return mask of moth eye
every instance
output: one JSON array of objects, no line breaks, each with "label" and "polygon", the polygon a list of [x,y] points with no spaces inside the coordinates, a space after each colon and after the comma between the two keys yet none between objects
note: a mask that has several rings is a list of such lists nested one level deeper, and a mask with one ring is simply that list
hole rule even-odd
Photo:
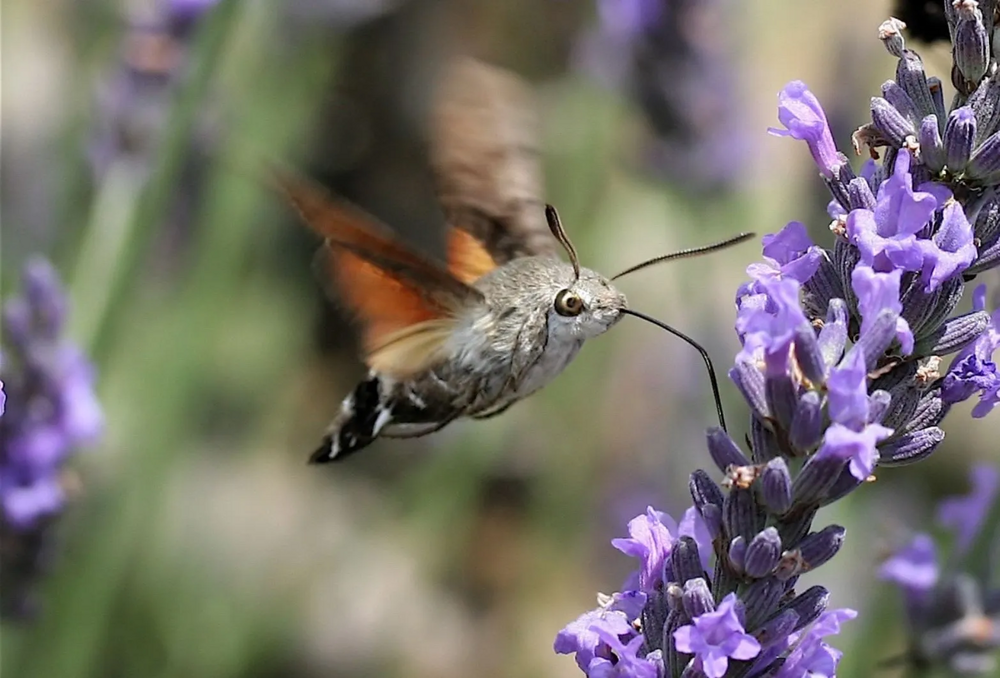
[{"label": "moth eye", "polygon": [[554,306],[557,313],[563,316],[570,317],[579,315],[583,310],[584,306],[583,301],[580,296],[568,289],[562,289],[556,296]]}]

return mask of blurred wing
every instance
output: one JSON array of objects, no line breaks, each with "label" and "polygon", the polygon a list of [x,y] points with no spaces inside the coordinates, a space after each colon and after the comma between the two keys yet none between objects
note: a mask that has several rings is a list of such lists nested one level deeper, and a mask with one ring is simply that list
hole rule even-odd
[{"label": "blurred wing", "polygon": [[441,204],[450,225],[465,230],[481,242],[496,263],[501,265],[514,258],[540,254],[558,255],[558,245],[548,229],[544,214],[543,183],[538,156],[537,121],[529,87],[513,74],[468,58],[453,63],[446,72],[435,102],[431,143],[431,163]]},{"label": "blurred wing", "polygon": [[306,181],[275,172],[275,183],[311,229],[325,238],[330,272],[338,296],[362,327],[362,341],[367,363],[374,370],[400,378],[408,377],[428,367],[441,356],[445,344],[466,309],[483,301],[482,295],[436,263],[414,252],[394,238],[386,228],[361,211],[330,198],[322,191]]},{"label": "blurred wing", "polygon": [[460,228],[453,227],[449,229],[447,240],[447,258],[449,272],[459,280],[467,284],[471,284],[498,266],[483,244],[467,231]]}]

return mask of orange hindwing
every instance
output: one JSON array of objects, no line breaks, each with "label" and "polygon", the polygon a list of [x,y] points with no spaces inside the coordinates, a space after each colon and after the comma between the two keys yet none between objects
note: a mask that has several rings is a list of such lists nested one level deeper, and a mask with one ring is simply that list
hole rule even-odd
[{"label": "orange hindwing", "polygon": [[408,377],[430,366],[442,356],[446,344],[465,310],[483,301],[482,295],[467,284],[472,273],[482,269],[483,259],[468,245],[461,247],[460,266],[449,265],[451,272],[439,264],[413,251],[396,239],[389,230],[361,211],[330,198],[322,191],[305,181],[280,173],[274,173],[277,185],[311,228],[326,239],[331,273],[338,296],[361,326],[366,361],[371,369],[400,378]]}]

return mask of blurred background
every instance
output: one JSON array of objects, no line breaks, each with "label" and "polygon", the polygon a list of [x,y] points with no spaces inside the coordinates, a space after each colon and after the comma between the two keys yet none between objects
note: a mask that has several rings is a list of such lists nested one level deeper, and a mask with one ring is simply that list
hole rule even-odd
[{"label": "blurred background", "polygon": [[[553,385],[494,420],[454,424],[430,438],[382,442],[342,465],[311,467],[304,463],[346,393],[363,372],[350,329],[324,294],[313,261],[318,243],[254,176],[263,161],[288,163],[371,211],[429,252],[439,251],[443,224],[428,165],[428,115],[433,88],[451,55],[469,54],[519,74],[536,94],[547,199],[557,206],[586,266],[611,274],[650,256],[753,230],[763,234],[802,219],[820,244],[829,244],[826,192],[804,144],[770,137],[779,90],[788,80],[804,79],[823,102],[841,150],[868,115],[868,100],[895,69],[875,33],[890,3],[865,1],[811,3],[807,11],[778,0],[597,0],[257,0],[5,0],[3,25],[2,284],[5,298],[16,291],[22,263],[36,253],[52,259],[67,286],[71,305],[69,332],[97,365],[106,434],[71,462],[80,487],[58,524],[34,619],[2,626],[2,669],[17,678],[224,676],[575,676],[576,663],[551,651],[557,631],[621,583],[632,563],[608,545],[648,503],[678,518],[688,505],[687,474],[710,464],[703,440],[714,416],[703,366],[689,347],[647,325],[628,320],[592,343]],[[840,675],[868,675],[877,662],[904,650],[900,596],[874,579],[878,562],[912,530],[927,528],[941,496],[964,492],[971,462],[996,460],[1000,417],[971,420],[968,404],[948,418],[948,439],[929,461],[893,470],[819,517],[849,528],[843,554],[806,579],[832,588],[832,605],[861,610],[834,644],[846,653]],[[671,323],[702,341],[724,373],[736,352],[733,296],[760,246],[747,245],[709,257],[651,269],[621,282],[634,307]],[[746,429],[746,409],[726,378],[723,393],[735,439]],[[947,79],[948,54],[927,48],[928,70]]]}]

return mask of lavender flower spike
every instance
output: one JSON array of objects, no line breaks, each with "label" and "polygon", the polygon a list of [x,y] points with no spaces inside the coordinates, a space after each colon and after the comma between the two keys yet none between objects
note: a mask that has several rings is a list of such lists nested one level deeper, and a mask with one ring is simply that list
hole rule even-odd
[{"label": "lavender flower spike", "polygon": [[0,419],[0,532],[5,548],[0,551],[0,587],[4,591],[2,613],[17,617],[29,613],[32,583],[39,573],[41,551],[50,538],[48,529],[66,501],[66,475],[63,465],[75,448],[95,442],[103,430],[103,414],[94,392],[94,370],[80,349],[62,337],[68,305],[56,272],[46,261],[35,259],[25,267],[21,296],[5,300],[2,362],[1,366],[5,411]]},{"label": "lavender flower spike", "polygon": [[776,136],[788,136],[798,140],[806,141],[812,155],[823,176],[829,179],[833,177],[837,169],[847,162],[837,150],[824,112],[818,100],[802,81],[792,81],[783,88],[779,95],[779,103],[778,118],[786,129],[769,128],[768,132]]},{"label": "lavender flower spike", "polygon": [[1000,490],[1000,472],[996,467],[985,464],[976,464],[969,475],[972,489],[969,495],[962,497],[954,497],[941,502],[938,508],[937,522],[956,531],[958,551],[965,551],[969,546],[980,529],[989,509]]}]

